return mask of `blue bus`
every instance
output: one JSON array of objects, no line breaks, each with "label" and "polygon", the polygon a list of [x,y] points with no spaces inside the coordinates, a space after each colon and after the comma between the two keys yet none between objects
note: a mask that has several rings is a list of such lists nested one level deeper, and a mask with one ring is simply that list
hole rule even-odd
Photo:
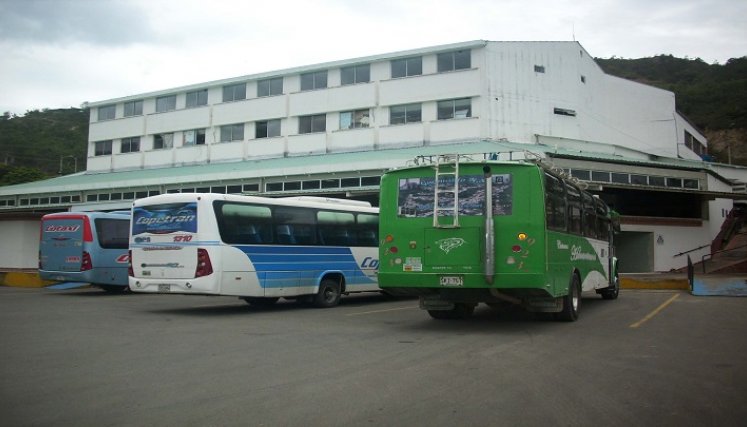
[{"label": "blue bus", "polygon": [[83,212],[77,213],[65,212],[44,215],[41,221],[39,257],[39,271],[41,279],[65,282],[85,282],[109,292],[123,292],[128,290],[128,279],[127,275],[130,216],[129,212]]}]

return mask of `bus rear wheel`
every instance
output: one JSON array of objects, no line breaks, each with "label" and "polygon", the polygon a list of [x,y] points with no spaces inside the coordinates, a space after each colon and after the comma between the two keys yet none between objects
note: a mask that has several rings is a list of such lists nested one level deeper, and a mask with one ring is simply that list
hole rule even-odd
[{"label": "bus rear wheel", "polygon": [[314,298],[314,305],[319,308],[328,308],[338,305],[341,297],[341,290],[339,282],[331,279],[325,279],[320,283],[318,292]]},{"label": "bus rear wheel", "polygon": [[581,301],[581,287],[580,280],[577,274],[573,274],[567,295],[563,296],[563,308],[561,312],[559,312],[557,316],[558,320],[570,322],[574,321],[578,319]]},{"label": "bus rear wheel", "polygon": [[435,319],[464,319],[470,317],[473,313],[475,308],[475,304],[459,303],[455,303],[453,309],[449,310],[427,310],[430,316]]}]

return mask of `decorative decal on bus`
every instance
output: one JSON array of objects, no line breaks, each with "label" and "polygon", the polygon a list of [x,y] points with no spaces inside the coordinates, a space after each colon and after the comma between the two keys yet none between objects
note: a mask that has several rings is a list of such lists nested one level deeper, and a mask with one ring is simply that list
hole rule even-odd
[{"label": "decorative decal on bus", "polygon": [[190,202],[188,203],[168,204],[133,208],[132,234],[135,235],[146,233],[159,234],[165,234],[177,232],[188,232],[195,233],[197,230],[197,202]]},{"label": "decorative decal on bus", "polygon": [[80,229],[80,225],[49,225],[43,230],[46,232],[57,232],[66,233],[75,232]]},{"label": "decorative decal on bus", "polygon": [[466,241],[462,238],[447,238],[445,239],[441,239],[436,241],[439,248],[447,254],[452,250],[462,246]]}]

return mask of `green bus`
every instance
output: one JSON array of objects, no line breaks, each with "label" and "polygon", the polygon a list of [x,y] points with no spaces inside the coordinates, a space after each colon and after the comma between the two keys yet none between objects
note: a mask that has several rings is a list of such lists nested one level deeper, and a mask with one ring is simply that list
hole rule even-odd
[{"label": "green bus", "polygon": [[461,154],[418,158],[415,165],[387,171],[381,179],[379,283],[381,289],[393,295],[418,296],[422,307],[435,319],[463,318],[471,315],[477,304],[484,303],[497,308],[509,304],[519,305],[532,312],[551,313],[559,320],[573,321],[578,318],[582,292],[595,291],[605,299],[617,299],[619,292],[619,281],[613,243],[613,213],[603,201],[580,188],[574,180],[538,161],[497,161],[488,156],[477,160]]}]

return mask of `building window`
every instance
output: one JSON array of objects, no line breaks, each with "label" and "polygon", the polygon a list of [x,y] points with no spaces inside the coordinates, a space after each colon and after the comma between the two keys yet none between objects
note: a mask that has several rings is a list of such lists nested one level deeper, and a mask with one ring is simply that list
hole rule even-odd
[{"label": "building window", "polygon": [[611,183],[629,184],[629,174],[612,172],[611,175]]},{"label": "building window", "polygon": [[246,99],[246,83],[240,83],[239,84],[235,84],[223,86],[223,102],[228,102],[233,101],[242,100]]},{"label": "building window", "polygon": [[220,141],[222,142],[239,141],[244,139],[244,123],[236,124],[220,126]]},{"label": "building window", "polygon": [[256,122],[255,138],[264,138],[275,137],[280,136],[281,132],[281,123],[280,119],[273,119],[275,120],[260,121]]},{"label": "building window", "polygon": [[463,69],[469,69],[471,66],[471,50],[461,50],[458,51],[443,53],[437,55],[437,72],[445,72]]},{"label": "building window", "polygon": [[702,156],[707,155],[707,149],[705,145],[695,138],[692,134],[685,130],[685,137],[684,135],[685,143],[686,147],[688,148],[696,154],[702,157]]},{"label": "building window", "polygon": [[394,106],[390,107],[390,124],[394,125],[397,124],[401,124],[421,122],[421,104],[409,104],[407,105]]},{"label": "building window", "polygon": [[304,116],[299,117],[299,134],[304,134],[322,132],[326,131],[326,116],[327,115],[323,114],[316,115]]},{"label": "building window", "polygon": [[396,78],[419,75],[422,75],[422,57],[415,57],[413,58],[409,58],[393,60],[391,62],[391,77]]},{"label": "building window", "polygon": [[123,138],[121,142],[121,148],[120,153],[127,153],[136,152],[140,151],[140,137],[131,137],[127,138]]},{"label": "building window", "polygon": [[115,118],[116,106],[114,105],[108,105],[104,106],[98,107],[98,121],[111,120]]},{"label": "building window", "polygon": [[363,64],[359,65],[341,68],[341,84],[346,85],[370,82],[370,64]]},{"label": "building window", "polygon": [[205,143],[206,132],[205,129],[197,129],[193,130],[185,131],[183,135],[183,145],[185,146],[200,145],[204,145]]},{"label": "building window", "polygon": [[437,116],[438,120],[442,120],[456,118],[464,118],[471,117],[471,98],[462,98],[453,100],[439,101],[437,104]]},{"label": "building window", "polygon": [[664,177],[656,176],[649,176],[649,180],[648,184],[654,186],[659,186],[664,187],[665,185],[665,179]]},{"label": "building window", "polygon": [[539,73],[545,73],[545,67],[541,65],[534,65],[534,72]]},{"label": "building window", "polygon": [[105,140],[103,141],[99,141],[95,142],[95,151],[94,155],[97,156],[108,155],[112,154],[112,140]]},{"label": "building window", "polygon": [[161,112],[172,111],[176,109],[176,95],[168,95],[170,96],[156,97],[156,112]]},{"label": "building window", "polygon": [[192,108],[207,105],[207,89],[190,92],[186,93],[186,108]]},{"label": "building window", "polygon": [[343,112],[340,113],[340,129],[367,128],[369,127],[370,117],[370,112],[367,108],[362,110],[359,110]]},{"label": "building window", "polygon": [[281,76],[277,78],[267,79],[258,81],[257,92],[257,96],[260,97],[279,95],[283,93],[283,80]]},{"label": "building window", "polygon": [[301,74],[301,91],[305,91],[326,88],[327,86],[327,70],[321,71]]},{"label": "building window", "polygon": [[137,101],[124,102],[124,116],[127,117],[142,115],[143,111],[143,100],[135,100]]},{"label": "building window", "polygon": [[154,134],[154,144],[153,149],[167,149],[173,147],[173,134]]}]

